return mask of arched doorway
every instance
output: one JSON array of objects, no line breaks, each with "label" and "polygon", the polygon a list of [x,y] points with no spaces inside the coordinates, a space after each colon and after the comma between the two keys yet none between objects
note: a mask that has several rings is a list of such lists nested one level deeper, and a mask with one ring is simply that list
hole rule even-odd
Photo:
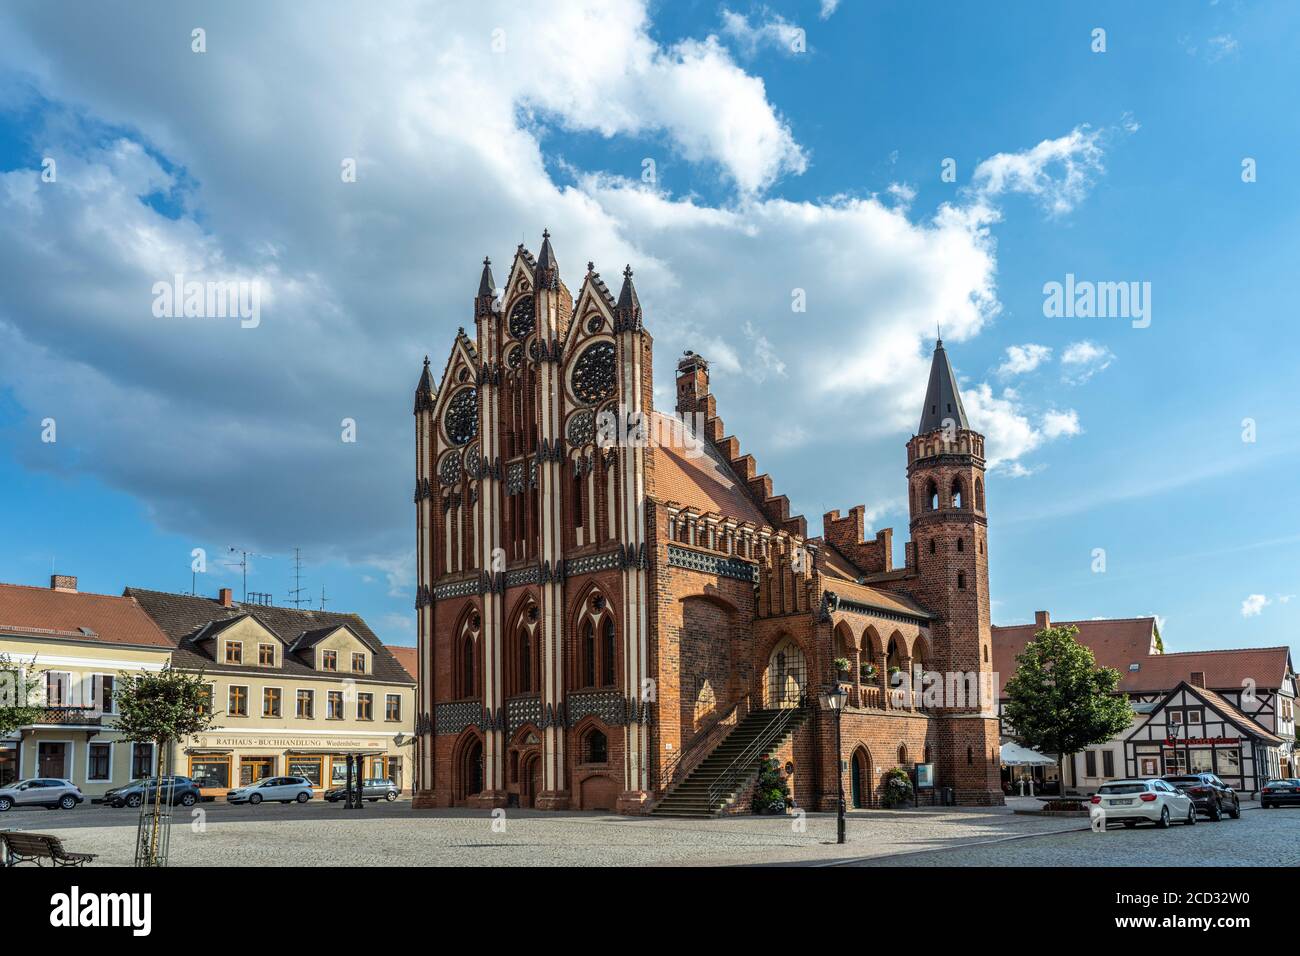
[{"label": "arched doorway", "polygon": [[801,705],[807,681],[807,667],[804,653],[795,640],[787,637],[776,646],[770,656],[766,674],[766,706],[771,709],[797,707]]},{"label": "arched doorway", "polygon": [[456,796],[458,800],[465,801],[482,791],[484,770],[482,744],[475,736],[463,746],[458,764],[458,783]]},{"label": "arched doorway", "polygon": [[534,807],[538,795],[542,788],[542,766],[539,753],[534,751],[525,754],[521,761],[519,774],[520,806],[524,808],[530,808]]},{"label": "arched doorway", "polygon": [[871,763],[869,754],[860,746],[853,754],[851,766],[851,804],[855,809],[868,808],[871,804]]}]

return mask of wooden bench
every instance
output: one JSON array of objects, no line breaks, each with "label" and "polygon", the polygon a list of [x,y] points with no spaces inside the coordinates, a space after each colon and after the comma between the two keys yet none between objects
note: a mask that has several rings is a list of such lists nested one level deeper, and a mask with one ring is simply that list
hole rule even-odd
[{"label": "wooden bench", "polygon": [[8,831],[0,832],[0,836],[5,852],[5,865],[11,867],[23,862],[34,862],[39,866],[43,865],[41,861],[47,859],[55,866],[80,866],[96,858],[97,854],[71,853],[65,850],[59,837],[47,834]]}]

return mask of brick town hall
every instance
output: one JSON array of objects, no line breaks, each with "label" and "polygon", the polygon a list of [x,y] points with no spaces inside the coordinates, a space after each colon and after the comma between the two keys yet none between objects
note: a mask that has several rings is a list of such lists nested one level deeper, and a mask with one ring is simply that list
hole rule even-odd
[{"label": "brick town hall", "polygon": [[[703,432],[682,432],[677,419],[652,408],[652,346],[629,268],[616,299],[589,262],[575,298],[563,281],[548,233],[536,258],[520,244],[499,297],[487,259],[473,304],[475,335],[458,332],[439,383],[426,362],[415,396],[417,478],[419,682],[416,806],[522,807],[675,813],[746,811],[760,755],[776,757],[799,807],[835,809],[838,763],[849,807],[878,805],[887,771],[931,762],[935,787],[964,804],[1001,804],[998,721],[975,697],[931,699],[910,691],[906,675],[936,672],[989,680],[992,670],[983,436],[970,430],[942,342],[937,344],[917,435],[905,445],[910,518],[905,567],[893,567],[891,529],[864,540],[864,507],[825,514],[823,538],[808,538],[806,525],[719,419],[706,360],[689,352],[676,365],[676,412]],[[819,695],[838,686],[847,692],[842,713],[842,760],[836,761],[834,714],[818,706]]]}]

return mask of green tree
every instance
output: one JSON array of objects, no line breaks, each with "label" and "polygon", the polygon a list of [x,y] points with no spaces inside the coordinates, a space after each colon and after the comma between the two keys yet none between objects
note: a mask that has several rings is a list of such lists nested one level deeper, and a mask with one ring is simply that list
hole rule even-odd
[{"label": "green tree", "polygon": [[[165,776],[164,755],[169,745],[188,737],[212,729],[215,716],[210,706],[209,691],[202,675],[175,671],[169,665],[159,672],[125,673],[120,675],[114,697],[117,708],[116,729],[129,741],[154,744],[157,756],[156,777]],[[148,866],[164,865],[159,856],[159,835],[163,786],[155,787],[151,826],[137,838],[146,844],[138,847],[137,858]]]},{"label": "green tree", "polygon": [[38,722],[45,708],[39,701],[38,693],[40,679],[36,670],[13,661],[9,655],[0,653],[0,737],[11,735],[22,726]]},{"label": "green tree", "polygon": [[1098,667],[1091,649],[1076,640],[1078,629],[1072,625],[1041,629],[1017,658],[1017,669],[1006,685],[1007,702],[1003,715],[1023,744],[1040,751],[1058,754],[1058,773],[1064,795],[1064,759],[1090,746],[1104,743],[1130,726],[1132,711],[1127,698],[1117,692],[1121,674],[1113,668]]}]

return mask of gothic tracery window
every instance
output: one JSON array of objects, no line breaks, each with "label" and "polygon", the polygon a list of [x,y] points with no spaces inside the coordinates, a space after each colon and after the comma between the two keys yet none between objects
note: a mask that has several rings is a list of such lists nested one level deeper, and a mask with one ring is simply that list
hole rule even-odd
[{"label": "gothic tracery window", "polygon": [[508,324],[510,334],[516,338],[522,339],[531,334],[535,327],[536,322],[534,301],[532,296],[524,296],[512,308]]},{"label": "gothic tracery window", "polygon": [[613,342],[601,341],[593,344],[583,351],[575,363],[572,382],[573,392],[578,399],[585,404],[594,404],[612,395],[615,389],[615,352]]},{"label": "gothic tracery window", "polygon": [[465,445],[476,437],[478,422],[478,400],[476,387],[469,387],[461,390],[453,396],[448,406],[444,421],[448,438],[454,445]]}]

